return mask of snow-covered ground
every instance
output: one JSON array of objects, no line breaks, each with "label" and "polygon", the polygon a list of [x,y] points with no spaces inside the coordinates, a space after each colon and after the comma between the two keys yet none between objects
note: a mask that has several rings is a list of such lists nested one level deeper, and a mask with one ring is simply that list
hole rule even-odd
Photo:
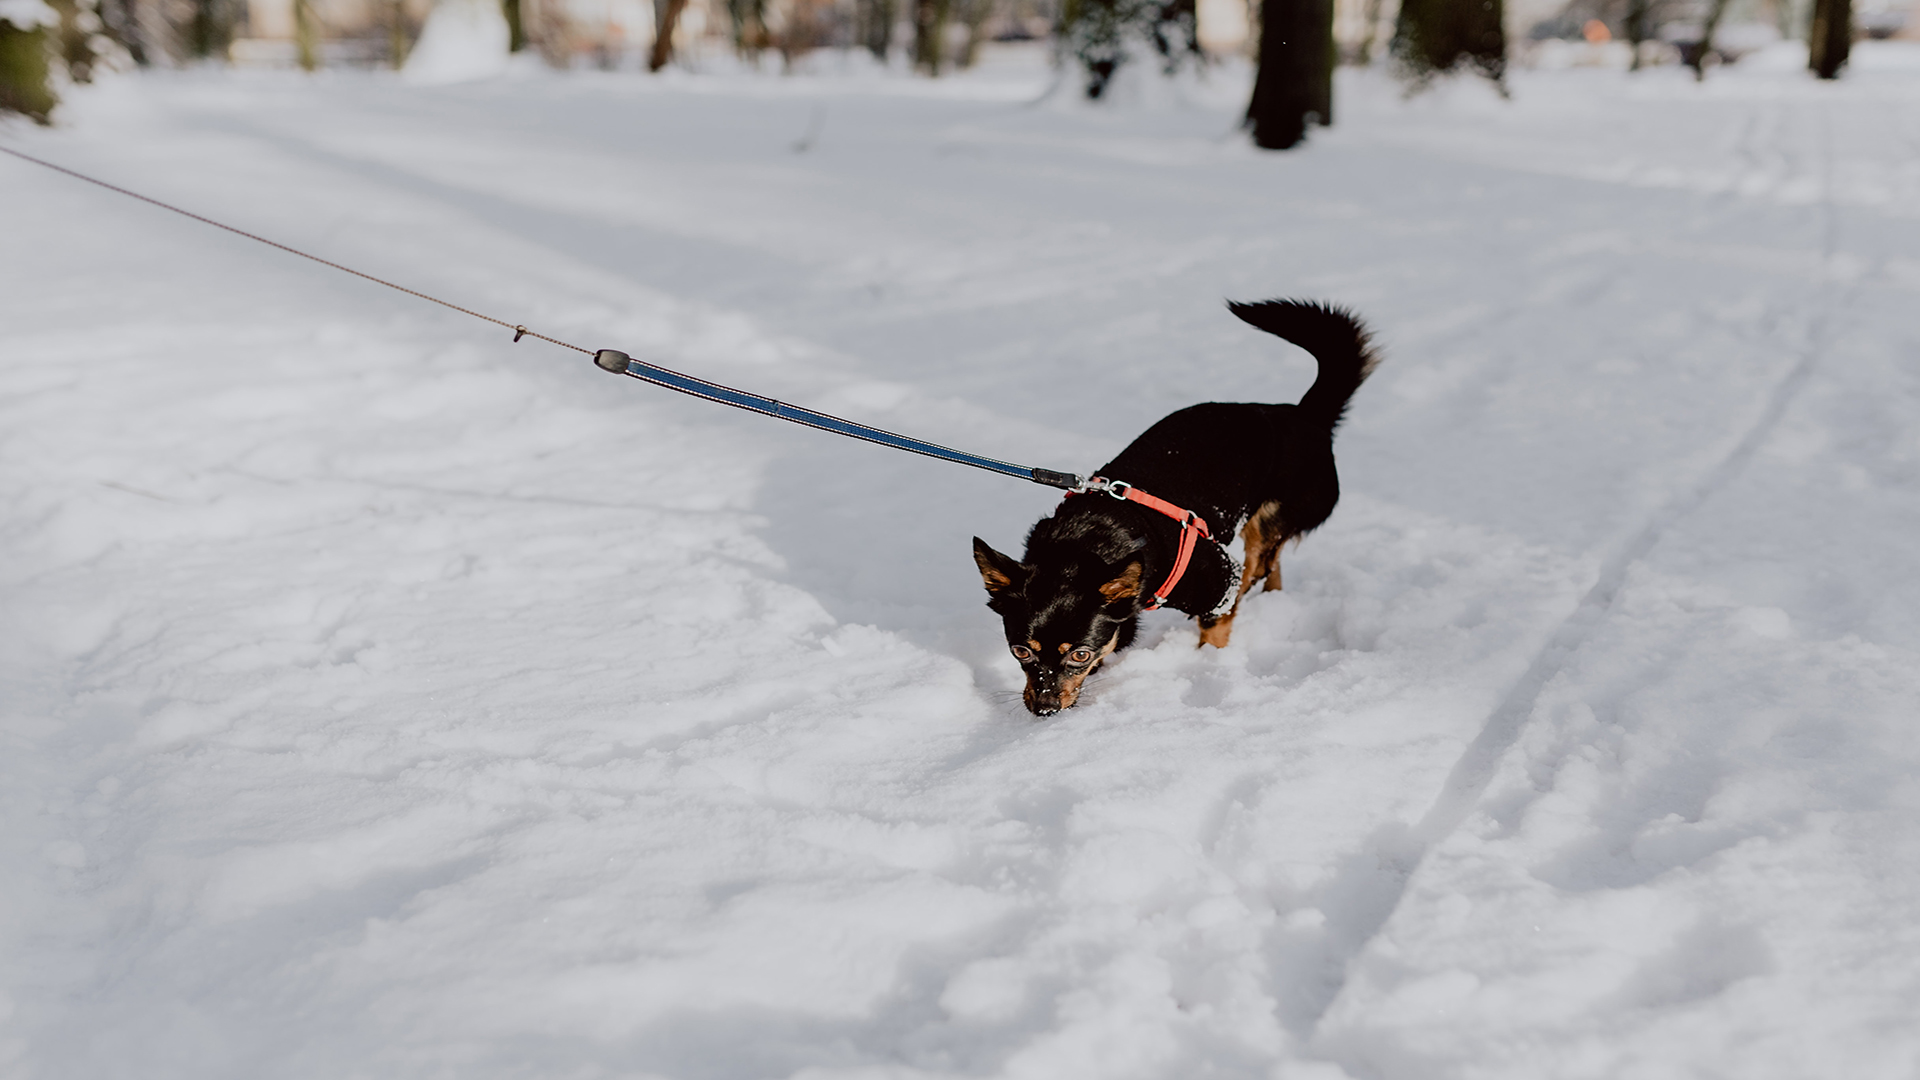
[{"label": "snow-covered ground", "polygon": [[583,359],[5,157],[0,255],[0,1076],[12,1078],[1044,1078],[1849,1077],[1920,1076],[1920,62],[1897,46],[1866,43],[1842,83],[1817,86],[1782,52],[1691,82],[1679,71],[1522,73],[1510,104],[1467,82],[1409,102],[1378,74],[1342,72],[1338,124],[1298,153],[1258,154],[1233,132],[1245,71],[1171,88],[1137,83],[1113,109],[1031,102],[1048,77],[1030,57],[938,84],[821,64],[812,76],[579,73],[422,88],[390,76],[202,73],[119,78],[70,98],[59,129],[0,131],[6,143],[546,332],[1006,459],[1086,471],[1163,413],[1197,400],[1293,400],[1312,377],[1308,359],[1228,317],[1220,299],[1302,294],[1350,303],[1377,325],[1388,356],[1338,440],[1346,502],[1286,563],[1287,592],[1252,597],[1227,651],[1195,651],[1191,625],[1165,614],[1059,718],[1030,719],[967,551],[972,533],[1009,548],[1054,499],[1045,489],[775,423],[601,374]]}]

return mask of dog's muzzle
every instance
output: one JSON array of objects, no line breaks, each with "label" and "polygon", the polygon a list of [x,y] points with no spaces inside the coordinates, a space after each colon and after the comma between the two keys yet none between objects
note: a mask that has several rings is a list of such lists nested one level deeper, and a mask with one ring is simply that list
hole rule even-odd
[{"label": "dog's muzzle", "polygon": [[1031,713],[1042,718],[1053,716],[1072,704],[1072,698],[1063,692],[1056,679],[1043,677],[1037,678],[1029,675],[1023,701]]}]

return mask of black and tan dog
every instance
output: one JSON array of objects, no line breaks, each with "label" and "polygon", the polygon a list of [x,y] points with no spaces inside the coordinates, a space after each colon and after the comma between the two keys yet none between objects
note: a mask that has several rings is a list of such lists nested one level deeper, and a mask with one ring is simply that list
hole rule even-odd
[{"label": "black and tan dog", "polygon": [[[974,537],[974,553],[994,610],[1003,618],[1007,642],[1028,677],[1023,701],[1034,714],[1047,717],[1075,704],[1085,678],[1111,653],[1132,643],[1141,611],[1166,605],[1199,618],[1201,645],[1226,646],[1239,601],[1263,577],[1268,590],[1280,588],[1279,548],[1324,523],[1339,498],[1331,439],[1351,396],[1377,362],[1366,329],[1350,312],[1328,305],[1295,301],[1227,305],[1242,320],[1299,345],[1318,360],[1318,378],[1297,404],[1205,403],[1177,411],[1153,425],[1029,533],[1023,560],[1017,561]],[[1225,546],[1236,538],[1245,544],[1239,559]]]}]

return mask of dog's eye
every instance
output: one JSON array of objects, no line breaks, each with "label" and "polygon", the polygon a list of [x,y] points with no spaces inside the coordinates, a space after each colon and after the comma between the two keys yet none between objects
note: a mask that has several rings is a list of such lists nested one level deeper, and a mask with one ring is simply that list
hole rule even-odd
[{"label": "dog's eye", "polygon": [[1075,649],[1067,655],[1068,661],[1075,664],[1085,664],[1091,661],[1095,655],[1092,649],[1083,646]]},{"label": "dog's eye", "polygon": [[1028,661],[1034,658],[1033,652],[1023,646],[1017,645],[1011,645],[1010,648],[1013,655],[1020,661]]}]

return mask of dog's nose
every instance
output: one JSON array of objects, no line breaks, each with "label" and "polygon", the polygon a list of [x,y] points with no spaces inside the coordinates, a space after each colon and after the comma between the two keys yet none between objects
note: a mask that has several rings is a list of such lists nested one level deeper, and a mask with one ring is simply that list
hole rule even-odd
[{"label": "dog's nose", "polygon": [[1028,703],[1031,711],[1036,715],[1042,717],[1048,717],[1056,714],[1061,711],[1061,703],[1058,695],[1050,693],[1035,693]]}]

